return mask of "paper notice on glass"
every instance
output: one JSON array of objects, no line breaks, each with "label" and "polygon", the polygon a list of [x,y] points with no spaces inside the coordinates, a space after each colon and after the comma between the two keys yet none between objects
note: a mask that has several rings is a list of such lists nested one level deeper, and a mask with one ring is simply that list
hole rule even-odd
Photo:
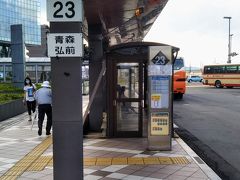
[{"label": "paper notice on glass", "polygon": [[161,108],[161,94],[151,94],[151,108]]},{"label": "paper notice on glass", "polygon": [[149,65],[148,68],[148,76],[153,76],[164,75],[162,76],[167,75],[165,76],[169,75],[172,75],[172,65],[170,64],[166,64],[168,65]]}]

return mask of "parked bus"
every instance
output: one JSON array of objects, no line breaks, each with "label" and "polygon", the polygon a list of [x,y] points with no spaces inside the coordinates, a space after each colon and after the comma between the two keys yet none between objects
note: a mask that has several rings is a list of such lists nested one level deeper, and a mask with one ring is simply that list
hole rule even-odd
[{"label": "parked bus", "polygon": [[184,65],[184,59],[182,58],[177,58],[174,63],[174,77],[173,86],[174,98],[178,99],[182,99],[183,98],[183,94],[185,94],[186,88],[186,73]]},{"label": "parked bus", "polygon": [[221,88],[225,86],[225,87],[229,88],[236,87],[240,87],[240,64],[225,64],[221,65],[208,65],[204,66],[203,73],[203,83],[206,85],[211,85],[216,87],[217,88]]}]

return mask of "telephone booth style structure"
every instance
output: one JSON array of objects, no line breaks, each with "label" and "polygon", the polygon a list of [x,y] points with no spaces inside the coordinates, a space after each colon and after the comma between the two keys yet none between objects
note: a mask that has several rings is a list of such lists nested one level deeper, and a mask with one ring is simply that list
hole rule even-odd
[{"label": "telephone booth style structure", "polygon": [[[157,111],[157,109],[153,110],[151,108],[151,94],[149,86],[151,86],[148,69],[150,64],[152,67],[154,60],[162,49],[168,47],[170,54],[168,53],[169,64],[172,64],[176,54],[179,49],[175,47],[164,44],[147,42],[132,42],[130,43],[120,44],[110,48],[106,54],[106,91],[107,97],[106,109],[107,115],[107,137],[149,137],[149,121],[151,115],[151,111]],[[169,83],[167,86],[169,89],[169,98],[168,100],[169,104],[168,109],[162,109],[167,112],[169,116],[168,131],[167,135],[171,140],[172,122],[172,79],[169,79]]]}]

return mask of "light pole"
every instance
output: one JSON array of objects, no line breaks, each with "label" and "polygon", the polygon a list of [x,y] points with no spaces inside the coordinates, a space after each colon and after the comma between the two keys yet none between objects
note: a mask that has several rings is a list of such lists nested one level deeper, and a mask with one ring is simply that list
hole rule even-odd
[{"label": "light pole", "polygon": [[227,63],[231,63],[231,42],[230,44],[231,38],[230,30],[231,18],[233,17],[223,17],[224,19],[228,19],[229,23],[229,29],[228,42],[228,59]]},{"label": "light pole", "polygon": [[[229,41],[230,48],[229,52],[230,51],[229,57],[231,58],[233,54],[232,51],[232,44],[233,34],[230,34],[230,43]],[[231,64],[231,60],[230,58],[230,62]]]}]

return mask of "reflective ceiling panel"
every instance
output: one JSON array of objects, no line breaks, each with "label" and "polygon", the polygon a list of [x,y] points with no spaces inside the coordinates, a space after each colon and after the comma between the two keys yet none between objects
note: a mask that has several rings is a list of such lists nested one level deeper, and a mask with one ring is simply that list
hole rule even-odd
[{"label": "reflective ceiling panel", "polygon": [[[103,37],[109,40],[109,44],[111,45],[120,43],[125,42],[137,41],[141,41],[150,29],[154,22],[165,6],[168,0],[85,0],[84,5],[85,17],[88,25],[96,25],[101,24],[103,28]],[[140,13],[137,15],[135,14],[138,9]],[[86,34],[88,32],[83,32]]]}]

